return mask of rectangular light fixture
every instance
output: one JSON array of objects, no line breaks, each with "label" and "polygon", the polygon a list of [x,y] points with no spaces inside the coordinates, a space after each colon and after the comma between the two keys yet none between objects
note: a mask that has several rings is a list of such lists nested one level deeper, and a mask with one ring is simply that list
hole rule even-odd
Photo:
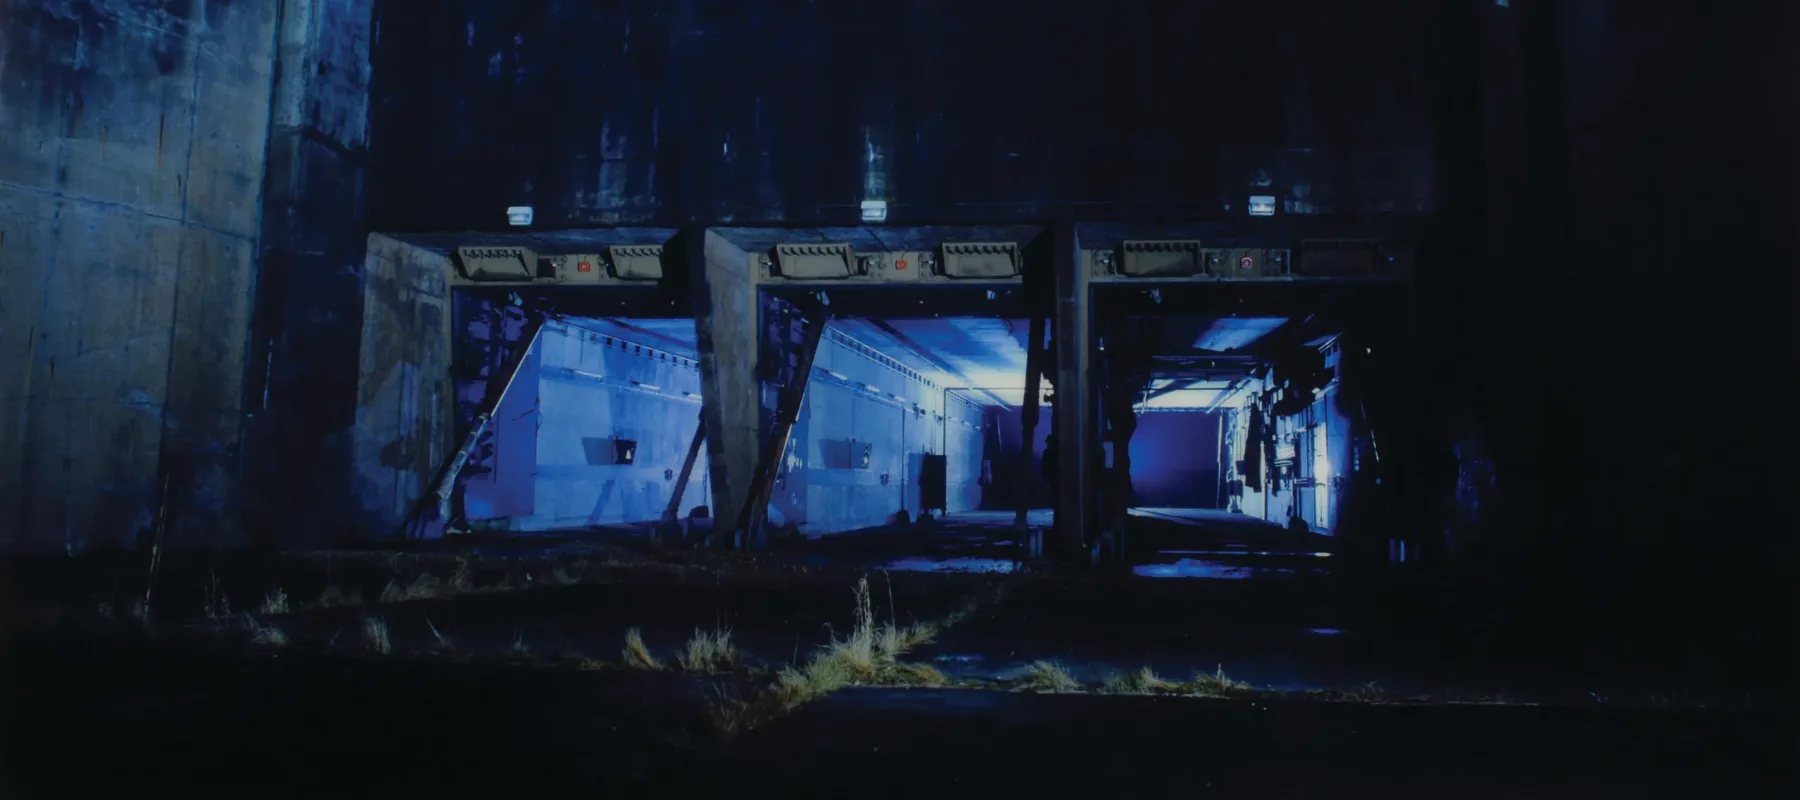
[{"label": "rectangular light fixture", "polygon": [[1255,195],[1248,198],[1250,216],[1273,216],[1275,212],[1276,197],[1268,195]]}]

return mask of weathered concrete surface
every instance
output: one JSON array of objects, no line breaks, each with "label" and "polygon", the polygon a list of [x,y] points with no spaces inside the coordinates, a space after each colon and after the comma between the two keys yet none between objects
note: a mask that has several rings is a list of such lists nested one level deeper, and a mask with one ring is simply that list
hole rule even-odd
[{"label": "weathered concrete surface", "polygon": [[172,545],[233,544],[242,385],[274,53],[274,5],[249,3],[50,0],[17,0],[0,7],[0,172],[0,548],[12,551],[71,551],[132,543],[156,516],[161,475],[168,475]]},{"label": "weathered concrete surface", "polygon": [[375,54],[375,212],[384,231],[499,226],[507,204],[533,204],[540,226],[613,225],[644,222],[855,224],[864,197],[887,198],[894,223],[1112,217],[1136,213],[1216,216],[1259,188],[1283,196],[1294,214],[1416,214],[1436,206],[1434,116],[1446,89],[1439,64],[1465,46],[1438,33],[1451,2],[1399,0],[1352,4],[1291,0],[1083,3],[880,0],[759,3],[642,2],[598,5],[580,0],[439,3],[428,0],[386,0],[378,11],[385,34]]},{"label": "weathered concrete surface", "polygon": [[377,536],[393,536],[412,515],[430,482],[456,447],[455,386],[451,373],[452,357],[450,296],[446,256],[378,234],[369,237],[368,254],[363,271],[365,297],[359,364],[360,373],[352,447],[356,523]]},{"label": "weathered concrete surface", "polygon": [[694,282],[696,326],[703,392],[707,448],[715,518],[734,522],[744,502],[761,449],[763,400],[757,370],[759,331],[759,309],[752,256],[712,230],[704,232],[704,259],[694,265],[700,273]]},{"label": "weathered concrete surface", "polygon": [[375,43],[371,0],[282,0],[278,58],[281,68],[273,102],[250,373],[251,400],[246,481],[257,502],[250,531],[255,541],[294,547],[314,546],[349,528],[344,498],[350,494],[350,431],[356,416],[357,359],[346,356],[359,350],[363,288],[360,275],[367,233],[364,195],[371,51]]}]

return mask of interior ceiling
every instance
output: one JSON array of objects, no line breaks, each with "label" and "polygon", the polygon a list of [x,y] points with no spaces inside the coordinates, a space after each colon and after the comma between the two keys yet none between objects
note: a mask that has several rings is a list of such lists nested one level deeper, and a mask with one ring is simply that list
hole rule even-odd
[{"label": "interior ceiling", "polygon": [[600,318],[580,317],[567,320],[570,324],[580,328],[689,358],[698,358],[696,327],[693,319],[677,318]]},{"label": "interior ceiling", "polygon": [[976,389],[969,395],[984,403],[997,402],[1013,407],[1022,402],[1026,368],[1025,342],[1029,327],[1027,321],[967,317],[881,320],[863,319],[840,319],[831,321],[835,328],[931,378],[942,387]]},{"label": "interior ceiling", "polygon": [[[979,402],[1016,407],[1023,403],[1029,323],[1025,320],[982,317],[887,319],[845,318],[831,320],[831,326],[930,378],[941,387],[969,389],[968,395]],[[1165,317],[1156,350],[1159,355],[1182,356],[1200,351],[1227,352],[1249,348],[1288,321],[1277,317]],[[696,330],[690,318],[584,318],[571,321],[584,328],[690,357],[697,354]],[[1211,408],[1243,375],[1242,369],[1208,369],[1202,377],[1158,378],[1151,382],[1139,403],[1151,409]]]}]

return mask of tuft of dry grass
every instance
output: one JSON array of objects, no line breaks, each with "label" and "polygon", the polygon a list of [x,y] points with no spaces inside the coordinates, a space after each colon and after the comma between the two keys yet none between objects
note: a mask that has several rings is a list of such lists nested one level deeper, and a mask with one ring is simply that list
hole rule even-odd
[{"label": "tuft of dry grass", "polygon": [[930,664],[904,663],[898,659],[909,650],[930,642],[943,628],[968,617],[979,606],[979,598],[938,624],[923,623],[902,627],[895,623],[879,624],[875,621],[868,579],[863,576],[853,588],[853,620],[850,630],[841,637],[836,636],[803,663],[779,669],[773,683],[747,700],[732,689],[716,687],[711,710],[715,724],[723,734],[730,735],[749,730],[817,698],[843,688],[862,685],[899,686],[946,686],[954,681]]},{"label": "tuft of dry grass", "polygon": [[1391,702],[1394,698],[1385,690],[1379,687],[1374,681],[1346,690],[1337,693],[1348,701],[1363,703],[1380,703]]},{"label": "tuft of dry grass", "polygon": [[256,646],[271,647],[284,647],[290,642],[282,630],[272,625],[259,624],[254,627],[251,636],[251,643]]},{"label": "tuft of dry grass", "polygon": [[686,671],[701,674],[710,674],[733,671],[741,665],[741,657],[731,638],[731,629],[722,628],[708,632],[697,628],[687,643],[685,651],[679,656],[679,662]]},{"label": "tuft of dry grass", "polygon": [[204,611],[207,618],[213,620],[220,620],[227,619],[231,616],[230,603],[215,573],[209,573],[209,580],[204,589]]},{"label": "tuft of dry grass", "polygon": [[402,584],[398,579],[390,580],[379,595],[378,602],[385,604],[437,598],[447,595],[448,586],[443,581],[429,574],[422,574],[410,583]]},{"label": "tuft of dry grass", "polygon": [[1168,694],[1179,693],[1182,687],[1178,684],[1167,681],[1158,676],[1151,667],[1146,666],[1136,671],[1118,674],[1109,677],[1105,685],[1106,691],[1119,694]]},{"label": "tuft of dry grass", "polygon": [[466,594],[475,591],[473,568],[469,560],[465,557],[457,557],[456,565],[448,584],[451,589],[460,594]]},{"label": "tuft of dry grass", "polygon": [[510,650],[510,654],[516,658],[527,658],[531,657],[532,653],[531,647],[525,642],[522,630],[515,630],[515,639]]},{"label": "tuft of dry grass", "polygon": [[1083,687],[1074,677],[1058,664],[1050,661],[1037,661],[1030,666],[1024,679],[1018,686],[1020,690],[1041,693],[1071,693],[1081,691]]},{"label": "tuft of dry grass", "polygon": [[362,630],[365,647],[370,650],[382,654],[388,654],[392,652],[392,648],[388,628],[384,620],[372,617],[365,617],[362,621]]},{"label": "tuft of dry grass", "polygon": [[1228,677],[1222,670],[1222,665],[1218,665],[1212,674],[1200,673],[1182,687],[1190,693],[1211,697],[1225,697],[1250,691],[1254,688],[1250,684]]},{"label": "tuft of dry grass", "polygon": [[663,666],[648,649],[643,640],[639,629],[634,627],[627,630],[625,636],[625,643],[621,655],[622,661],[627,667],[639,669],[654,670],[662,670]]},{"label": "tuft of dry grass", "polygon": [[322,608],[357,607],[362,606],[365,602],[360,589],[353,589],[347,592],[334,585],[326,588],[321,594],[317,601],[317,605]]},{"label": "tuft of dry grass", "polygon": [[265,596],[260,612],[267,615],[282,615],[290,612],[290,604],[288,595],[282,588],[278,587]]},{"label": "tuft of dry grass", "polygon": [[897,663],[889,670],[884,671],[882,677],[886,685],[924,687],[937,687],[951,685],[953,680],[936,667],[926,663]]},{"label": "tuft of dry grass", "polygon": [[435,649],[441,652],[446,652],[453,651],[455,648],[451,639],[436,628],[429,618],[425,616],[425,621],[436,642]]}]

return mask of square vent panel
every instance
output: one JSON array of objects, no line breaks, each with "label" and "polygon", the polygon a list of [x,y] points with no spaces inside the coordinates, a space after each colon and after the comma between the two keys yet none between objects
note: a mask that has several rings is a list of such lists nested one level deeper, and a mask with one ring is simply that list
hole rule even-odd
[{"label": "square vent panel", "polygon": [[855,259],[850,245],[845,243],[828,244],[780,244],[775,247],[775,265],[781,278],[811,280],[832,280],[848,278],[855,274]]},{"label": "square vent panel", "polygon": [[1123,242],[1122,270],[1125,275],[1137,277],[1186,277],[1204,274],[1206,270],[1201,258],[1201,243],[1196,240],[1180,240],[1158,241],[1137,240]]},{"label": "square vent panel", "polygon": [[943,257],[941,261],[942,275],[953,278],[979,278],[992,279],[1017,277],[1020,273],[1017,244],[1009,242],[991,242],[987,243],[946,243],[942,245]]},{"label": "square vent panel", "polygon": [[528,282],[535,279],[537,270],[537,258],[535,252],[519,247],[458,247],[457,254],[463,275],[469,280],[483,282]]},{"label": "square vent panel", "polygon": [[663,276],[663,247],[659,245],[631,245],[627,246],[613,246],[608,248],[614,276],[620,280],[653,281],[661,280]]}]

